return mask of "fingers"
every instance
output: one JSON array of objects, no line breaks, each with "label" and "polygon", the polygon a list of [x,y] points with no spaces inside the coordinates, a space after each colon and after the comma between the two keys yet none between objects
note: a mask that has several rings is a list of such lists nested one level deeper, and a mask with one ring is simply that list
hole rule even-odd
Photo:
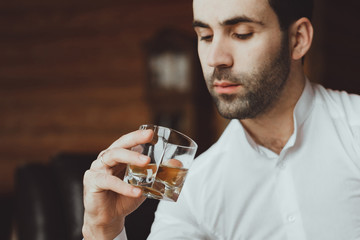
[{"label": "fingers", "polygon": [[183,167],[183,163],[180,161],[176,159],[170,159],[166,160],[163,164],[164,165],[172,167],[181,168]]},{"label": "fingers", "polygon": [[99,193],[108,190],[115,192],[122,195],[135,198],[140,197],[142,192],[140,188],[135,187],[124,182],[122,180],[115,176],[101,172],[91,170],[87,170],[84,175],[84,189],[86,189],[87,193]]},{"label": "fingers", "polygon": [[99,169],[108,169],[114,167],[120,163],[127,164],[131,164],[139,166],[144,166],[150,161],[149,157],[148,157],[136,152],[127,150],[138,145],[147,143],[151,141],[153,137],[154,132],[151,130],[138,130],[125,135],[124,135],[112,144],[109,148],[105,150],[100,153],[97,160],[92,163],[92,168]]},{"label": "fingers", "polygon": [[151,141],[153,137],[154,133],[151,129],[147,129],[149,130],[138,130],[127,134],[122,136],[109,147],[110,148],[118,148],[116,147],[125,148],[130,148],[135,146],[141,144],[147,143]]},{"label": "fingers", "polygon": [[150,162],[150,158],[137,152],[129,150],[132,147],[149,142],[152,140],[154,134],[152,130],[137,130],[121,137],[116,141],[107,149],[101,152],[96,160],[92,164],[89,170],[84,174],[84,188],[86,184],[88,190],[94,193],[109,190],[127,196],[137,196],[141,195],[141,190],[122,181],[116,172],[120,172],[125,170],[127,164],[135,165],[140,167],[145,166]]},{"label": "fingers", "polygon": [[[150,162],[150,158],[130,149],[140,144],[143,144],[151,141],[153,137],[153,130],[139,130],[123,136],[116,141],[106,150],[101,152],[96,160],[92,164],[89,170],[85,172],[83,181],[84,187],[84,198],[85,214],[84,215],[88,222],[100,222],[102,226],[111,227],[116,219],[122,219],[138,207],[145,198],[142,194],[142,190],[125,182],[121,179],[128,163],[129,164],[140,166],[144,166]],[[90,224],[91,229],[99,225]]]},{"label": "fingers", "polygon": [[137,152],[122,148],[110,148],[101,153],[96,161],[93,162],[92,167],[93,168],[98,169],[111,168],[121,163],[124,164],[130,164],[140,166],[144,166],[150,162],[150,158]]}]

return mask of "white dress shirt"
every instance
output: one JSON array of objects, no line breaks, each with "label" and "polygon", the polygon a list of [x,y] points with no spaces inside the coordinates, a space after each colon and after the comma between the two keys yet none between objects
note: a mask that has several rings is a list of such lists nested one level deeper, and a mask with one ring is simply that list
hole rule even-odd
[{"label": "white dress shirt", "polygon": [[308,81],[294,111],[294,132],[279,155],[255,143],[247,133],[238,120],[232,120],[217,143],[195,160],[177,203],[161,201],[158,207],[149,239],[165,240],[174,239],[264,240],[360,240],[360,96],[329,90]]}]

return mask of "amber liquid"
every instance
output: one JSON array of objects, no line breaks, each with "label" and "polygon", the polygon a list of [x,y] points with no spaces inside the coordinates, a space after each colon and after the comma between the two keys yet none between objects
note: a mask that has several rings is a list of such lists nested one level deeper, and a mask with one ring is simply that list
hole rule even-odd
[{"label": "amber liquid", "polygon": [[162,199],[176,202],[180,193],[186,177],[188,169],[170,166],[160,164],[158,171],[156,173],[156,164],[149,164],[148,166],[143,168],[134,166],[129,166],[128,171],[128,182],[133,185],[141,187],[144,191],[144,195],[153,198],[158,199]]}]

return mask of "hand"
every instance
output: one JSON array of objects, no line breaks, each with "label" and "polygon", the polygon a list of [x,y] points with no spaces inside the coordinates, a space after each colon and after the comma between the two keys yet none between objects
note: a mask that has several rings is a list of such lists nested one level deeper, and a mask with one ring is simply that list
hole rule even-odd
[{"label": "hand", "polygon": [[96,240],[107,239],[114,239],[122,230],[124,226],[125,217],[137,208],[146,199],[142,195],[141,189],[130,185],[122,181],[123,177],[125,173],[127,164],[130,164],[142,167],[146,165],[150,162],[150,158],[139,153],[129,150],[131,147],[150,142],[153,136],[153,130],[139,130],[123,136],[113,143],[108,149],[103,151],[99,154],[98,159],[93,162],[89,170],[86,171],[84,177],[84,204],[85,208],[84,219],[84,223],[82,231],[85,240],[96,239]]}]

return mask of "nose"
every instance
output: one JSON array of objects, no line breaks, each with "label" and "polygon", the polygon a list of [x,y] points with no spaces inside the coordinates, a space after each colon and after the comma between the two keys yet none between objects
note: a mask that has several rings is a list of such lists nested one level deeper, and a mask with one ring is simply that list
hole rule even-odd
[{"label": "nose", "polygon": [[233,65],[233,57],[229,44],[227,44],[226,40],[217,39],[213,39],[210,46],[208,50],[209,50],[207,57],[207,62],[208,66],[216,68],[217,67],[229,67]]}]

